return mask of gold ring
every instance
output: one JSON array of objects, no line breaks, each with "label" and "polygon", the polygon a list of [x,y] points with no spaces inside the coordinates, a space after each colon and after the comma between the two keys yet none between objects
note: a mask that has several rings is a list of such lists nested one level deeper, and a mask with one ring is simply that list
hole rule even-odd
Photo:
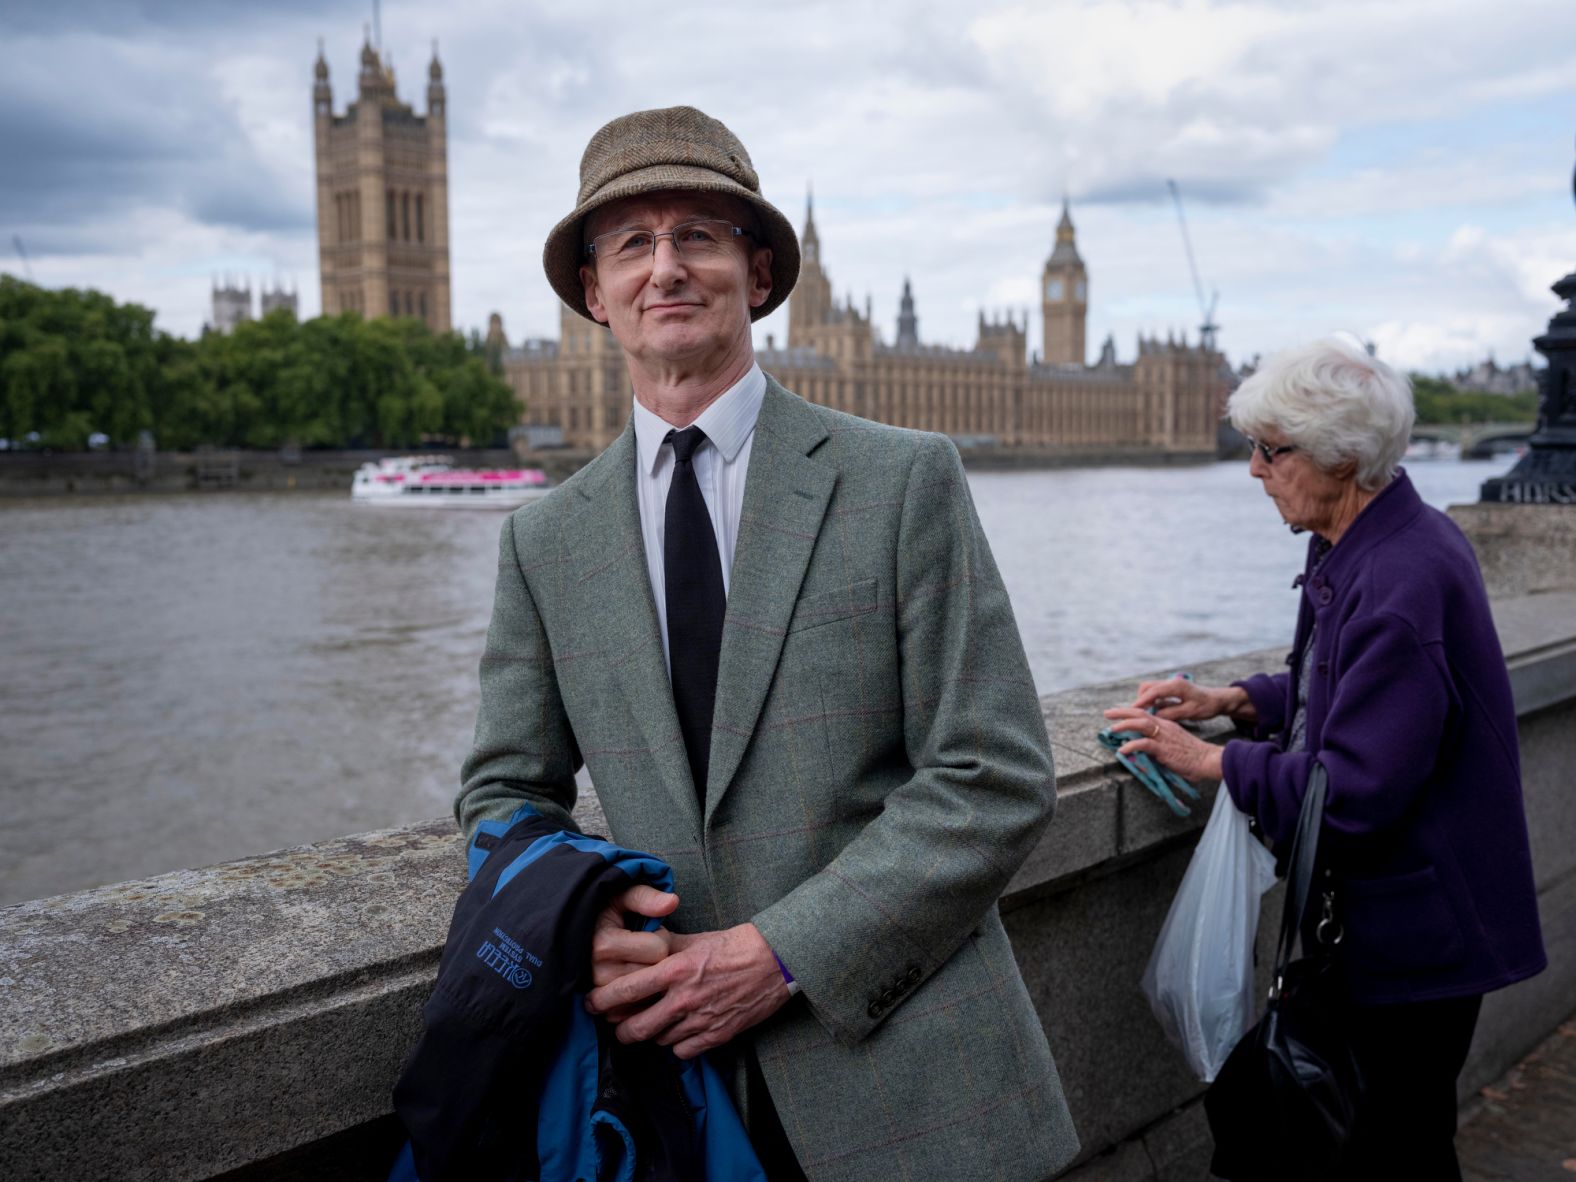
[{"label": "gold ring", "polygon": [[1149,734],[1152,740],[1158,737],[1159,729],[1158,722],[1155,722],[1153,731]]}]

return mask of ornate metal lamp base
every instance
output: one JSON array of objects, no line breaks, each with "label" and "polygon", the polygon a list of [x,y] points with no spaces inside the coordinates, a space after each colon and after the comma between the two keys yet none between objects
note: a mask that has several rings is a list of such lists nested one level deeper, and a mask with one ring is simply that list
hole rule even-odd
[{"label": "ornate metal lamp base", "polygon": [[1549,364],[1541,375],[1538,427],[1529,440],[1529,450],[1508,474],[1484,482],[1479,496],[1482,502],[1576,505],[1576,302],[1576,271],[1555,282],[1553,289],[1568,305],[1551,318],[1547,332],[1533,341],[1534,347],[1548,358]]}]

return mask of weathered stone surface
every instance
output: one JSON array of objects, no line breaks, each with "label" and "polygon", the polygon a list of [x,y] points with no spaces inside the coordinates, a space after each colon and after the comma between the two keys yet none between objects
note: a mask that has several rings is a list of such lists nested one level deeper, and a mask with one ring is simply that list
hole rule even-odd
[{"label": "weathered stone surface", "polygon": [[1570,687],[1576,682],[1576,591],[1542,593],[1492,603],[1496,626],[1507,654],[1507,664],[1518,713],[1523,716],[1570,699]]},{"label": "weathered stone surface", "polygon": [[[1550,965],[1542,974],[1486,996],[1469,1057],[1460,1078],[1459,1096],[1463,1099],[1505,1071],[1569,1014],[1576,1001],[1576,875],[1541,886],[1539,897],[1540,922]],[[1572,1129],[1572,1156],[1576,1156],[1576,1129]]]},{"label": "weathered stone surface", "polygon": [[1157,1182],[1208,1182],[1212,1177],[1209,1166],[1213,1151],[1213,1144],[1202,1102],[1198,1100],[1163,1118],[1143,1134],[1142,1141],[1149,1155]]},{"label": "weathered stone surface", "polygon": [[[288,1150],[388,1113],[390,1087],[419,1030],[419,1009],[430,991],[454,899],[464,881],[463,851],[452,821],[444,819],[405,829],[376,832],[0,909],[0,1178],[202,1179]],[[587,831],[605,825],[595,798],[587,793],[575,817]],[[84,1140],[82,1120],[92,1112],[91,1140]]]},{"label": "weathered stone surface", "polygon": [[1007,913],[1004,919],[1031,996],[1050,1039],[1081,1143],[1095,1153],[1197,1095],[1201,1085],[1190,1075],[1181,1057],[1168,1046],[1138,986],[1154,940],[1191,853],[1182,847]]},{"label": "weathered stone surface", "polygon": [[1481,1093],[1465,1111],[1457,1145],[1465,1182],[1538,1182],[1569,1177],[1576,1172],[1576,1011],[1547,1038],[1501,1077],[1481,1089]]},{"label": "weathered stone surface", "polygon": [[1108,776],[1095,781],[1086,776],[1083,785],[1060,790],[1055,819],[1044,837],[1010,882],[1002,907],[1015,904],[1016,897],[1036,890],[1107,861],[1116,854],[1117,847],[1119,790]]},{"label": "weathered stone surface", "polygon": [[1490,595],[1496,599],[1532,595],[1553,590],[1576,590],[1576,506],[1488,504],[1450,506],[1448,513],[1473,544]]},{"label": "weathered stone surface", "polygon": [[1521,719],[1519,724],[1520,742],[1523,752],[1523,789],[1535,873],[1540,882],[1552,882],[1576,875],[1576,809],[1572,809],[1570,797],[1576,790],[1576,700]]},{"label": "weathered stone surface", "polygon": [[1155,1177],[1152,1164],[1141,1141],[1134,1140],[1107,1147],[1098,1155],[1085,1161],[1059,1176],[1066,1182],[1149,1182]]}]

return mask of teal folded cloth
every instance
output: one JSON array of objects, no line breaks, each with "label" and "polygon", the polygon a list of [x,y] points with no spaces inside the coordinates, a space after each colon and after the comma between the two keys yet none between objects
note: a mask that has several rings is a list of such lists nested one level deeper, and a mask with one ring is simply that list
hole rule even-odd
[{"label": "teal folded cloth", "polygon": [[[1192,810],[1178,798],[1177,791],[1195,801],[1201,799],[1200,793],[1175,772],[1156,764],[1148,754],[1142,752],[1131,755],[1120,754],[1119,747],[1141,736],[1136,732],[1114,732],[1108,727],[1098,733],[1099,743],[1116,753],[1118,761],[1178,816],[1189,816]],[[1192,680],[1190,673],[1178,672],[1171,677]],[[1153,706],[1148,712],[1152,715],[1156,712]]]}]

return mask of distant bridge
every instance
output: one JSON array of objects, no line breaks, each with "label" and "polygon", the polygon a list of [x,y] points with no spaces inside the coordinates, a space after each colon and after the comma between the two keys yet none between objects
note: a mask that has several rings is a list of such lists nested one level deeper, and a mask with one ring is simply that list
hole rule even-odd
[{"label": "distant bridge", "polygon": [[1415,426],[1411,437],[1413,441],[1429,441],[1448,442],[1460,444],[1462,458],[1487,458],[1499,451],[1507,450],[1528,440],[1535,429],[1535,424],[1526,422],[1509,423],[1429,424]]}]

